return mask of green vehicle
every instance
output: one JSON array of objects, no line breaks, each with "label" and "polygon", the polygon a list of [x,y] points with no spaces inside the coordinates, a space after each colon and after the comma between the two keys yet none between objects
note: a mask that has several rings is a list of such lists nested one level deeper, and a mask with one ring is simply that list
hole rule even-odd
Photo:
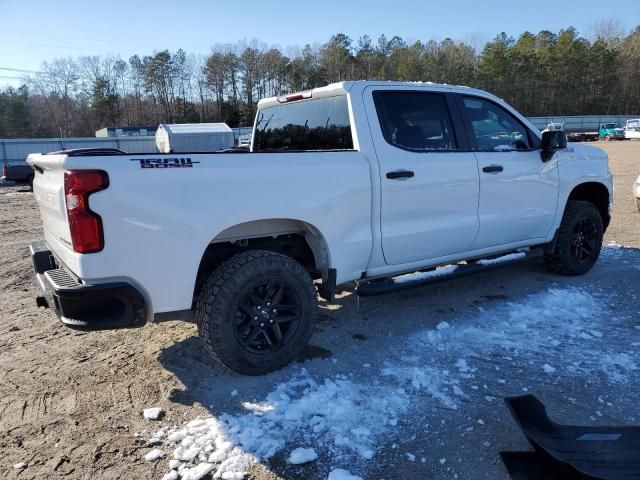
[{"label": "green vehicle", "polygon": [[604,123],[599,126],[598,138],[601,140],[609,141],[613,139],[623,140],[625,139],[624,130],[619,127],[617,123]]}]

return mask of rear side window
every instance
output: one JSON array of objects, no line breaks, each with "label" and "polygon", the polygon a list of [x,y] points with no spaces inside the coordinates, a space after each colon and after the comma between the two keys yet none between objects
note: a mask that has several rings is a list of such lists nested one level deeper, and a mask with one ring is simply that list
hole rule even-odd
[{"label": "rear side window", "polygon": [[451,125],[451,120],[444,96],[437,93],[413,92],[375,91],[373,96],[383,135],[386,141],[392,145],[406,150],[417,151],[452,150],[457,149]]},{"label": "rear side window", "polygon": [[254,151],[265,150],[273,151],[328,150],[353,150],[353,143],[349,115],[348,103],[345,95],[287,103],[265,108],[259,111],[256,124],[254,144]]},{"label": "rear side window", "polygon": [[466,117],[471,125],[471,131],[476,141],[477,149],[484,151],[502,151],[525,150],[530,149],[536,143],[534,139],[530,138],[526,127],[513,116],[501,107],[489,101],[479,97],[463,97],[463,101]]}]

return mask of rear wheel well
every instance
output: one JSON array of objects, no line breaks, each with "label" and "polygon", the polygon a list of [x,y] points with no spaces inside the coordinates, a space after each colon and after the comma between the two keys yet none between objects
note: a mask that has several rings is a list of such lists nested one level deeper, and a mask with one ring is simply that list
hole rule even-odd
[{"label": "rear wheel well", "polygon": [[606,231],[610,221],[609,208],[609,192],[606,186],[601,183],[595,182],[586,182],[575,187],[570,194],[568,200],[578,200],[590,202],[596,206],[601,216],[604,230]]},{"label": "rear wheel well", "polygon": [[[264,234],[264,222],[253,223],[247,226],[234,227],[234,232],[242,231],[245,237],[222,240],[225,236],[221,234],[207,247],[202,257],[196,277],[194,292],[194,300],[202,286],[213,271],[226,260],[233,256],[246,251],[257,250],[276,252],[292,258],[302,265],[313,279],[326,278],[329,262],[327,249],[324,241],[312,227],[301,223],[297,232]],[[250,230],[262,232],[260,236],[249,235]]]}]

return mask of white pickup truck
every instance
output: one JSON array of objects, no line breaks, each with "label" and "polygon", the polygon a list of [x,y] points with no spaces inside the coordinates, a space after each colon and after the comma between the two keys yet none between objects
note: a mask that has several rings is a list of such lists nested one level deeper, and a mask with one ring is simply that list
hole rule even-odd
[{"label": "white pickup truck", "polygon": [[65,325],[89,329],[131,327],[192,312],[205,348],[224,365],[244,374],[261,374],[281,367],[300,354],[312,335],[318,295],[332,301],[335,291],[355,282],[359,295],[389,292],[444,277],[441,265],[455,265],[454,274],[482,269],[500,261],[475,261],[521,251],[540,252],[552,270],[567,275],[585,274],[596,262],[609,220],[614,187],[605,152],[593,147],[567,144],[562,130],[542,133],[505,102],[485,92],[469,88],[423,83],[361,81],[340,83],[300,93],[260,101],[249,153],[129,154],[115,150],[74,150],[28,156],[35,171],[34,192],[40,208],[46,240],[31,246],[34,269],[43,293],[38,304],[52,307]]}]

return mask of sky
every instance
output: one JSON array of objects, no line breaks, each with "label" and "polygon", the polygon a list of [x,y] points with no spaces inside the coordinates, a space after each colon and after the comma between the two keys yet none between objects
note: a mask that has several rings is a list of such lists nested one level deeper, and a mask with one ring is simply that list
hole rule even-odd
[{"label": "sky", "polygon": [[136,53],[141,56],[165,49],[172,51],[182,48],[188,53],[207,54],[213,45],[258,39],[266,46],[290,47],[324,43],[334,33],[345,33],[355,40],[366,33],[375,40],[383,32],[389,39],[396,34],[407,40],[441,40],[447,37],[468,42],[478,48],[502,31],[517,37],[522,31],[559,30],[573,25],[583,35],[588,36],[597,22],[603,19],[616,19],[628,32],[640,24],[640,8],[623,8],[617,16],[599,0],[532,1],[524,2],[497,0],[463,0],[431,2],[427,0],[339,0],[323,0],[311,2],[302,0],[254,1],[185,0],[166,2],[155,0],[103,0],[99,2],[62,0],[0,0],[0,86],[20,83],[7,77],[19,77],[24,73],[15,70],[37,71],[43,61],[59,57],[116,54],[125,59]]}]

